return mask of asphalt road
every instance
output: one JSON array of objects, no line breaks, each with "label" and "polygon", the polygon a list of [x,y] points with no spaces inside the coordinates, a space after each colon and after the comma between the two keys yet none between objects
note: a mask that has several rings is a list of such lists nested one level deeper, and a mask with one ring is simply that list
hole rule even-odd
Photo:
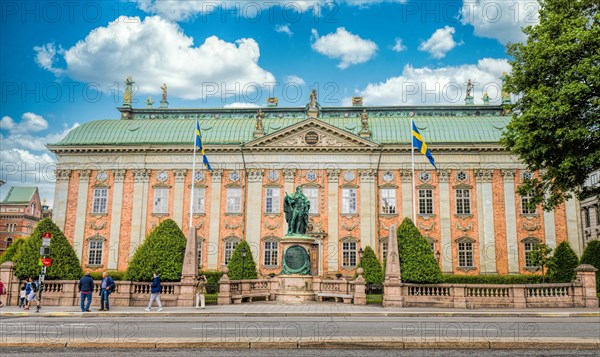
[{"label": "asphalt road", "polygon": [[600,338],[600,317],[562,317],[558,318],[512,317],[426,317],[422,318],[404,317],[224,317],[209,316],[189,318],[173,317],[105,317],[95,318],[63,317],[0,317],[0,341],[17,338],[22,341],[53,341],[61,339],[84,339],[88,341],[107,339],[120,342],[135,341],[139,338],[195,338],[220,339],[224,341],[234,341],[238,339],[256,339],[283,338],[291,341],[299,338],[321,340],[350,336],[359,337],[401,337],[407,341],[440,341],[473,340],[482,339],[487,341],[504,340],[518,341],[548,338]]},{"label": "asphalt road", "polygon": [[[184,349],[104,349],[100,351],[96,349],[44,349],[43,354],[47,357],[70,357],[91,356],[99,354],[109,356],[129,356],[133,357],[146,356],[192,356],[247,357],[251,356],[270,357],[294,357],[298,356],[309,357],[331,356],[342,357],[379,357],[406,356],[429,357],[454,356],[474,357],[489,356],[501,357],[558,356],[597,357],[598,351],[582,350],[459,350],[433,350],[429,349],[415,350],[326,350],[318,349],[296,350],[238,350]],[[24,348],[3,348],[2,357],[23,356],[41,353],[40,349]]]}]

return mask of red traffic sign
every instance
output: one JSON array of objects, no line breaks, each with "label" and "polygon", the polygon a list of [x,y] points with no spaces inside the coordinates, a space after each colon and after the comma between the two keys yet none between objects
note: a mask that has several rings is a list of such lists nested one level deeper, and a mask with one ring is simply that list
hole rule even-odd
[{"label": "red traffic sign", "polygon": [[42,238],[46,238],[50,239],[52,238],[52,234],[49,232],[45,232],[42,234]]},{"label": "red traffic sign", "polygon": [[52,265],[52,258],[46,257],[42,258],[41,257],[42,264],[46,267],[48,267]]}]

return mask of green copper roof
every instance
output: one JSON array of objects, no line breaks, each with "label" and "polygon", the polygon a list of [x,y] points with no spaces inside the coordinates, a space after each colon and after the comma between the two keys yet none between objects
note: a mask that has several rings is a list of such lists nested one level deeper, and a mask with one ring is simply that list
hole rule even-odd
[{"label": "green copper roof", "polygon": [[[77,127],[58,143],[50,145],[63,146],[96,145],[134,145],[151,144],[192,145],[193,141],[195,119],[137,119],[135,120],[100,120],[87,123]],[[503,129],[510,120],[510,116],[490,115],[481,116],[471,115],[469,116],[421,116],[413,118],[418,128],[428,144],[457,143],[495,143],[499,141]],[[224,144],[237,145],[252,141],[255,124],[255,118],[211,118],[200,120],[203,140],[206,145],[215,145]],[[411,136],[410,124],[411,118],[404,116],[369,116],[369,128],[372,133],[371,140],[379,144],[400,144],[409,143]],[[338,128],[357,135],[361,128],[360,116],[346,117],[327,117],[319,119]],[[302,118],[266,117],[263,122],[266,134],[270,134],[307,119]]]},{"label": "green copper roof", "polygon": [[7,194],[2,203],[24,203],[29,202],[35,193],[38,187],[16,187],[12,186],[9,190]]}]

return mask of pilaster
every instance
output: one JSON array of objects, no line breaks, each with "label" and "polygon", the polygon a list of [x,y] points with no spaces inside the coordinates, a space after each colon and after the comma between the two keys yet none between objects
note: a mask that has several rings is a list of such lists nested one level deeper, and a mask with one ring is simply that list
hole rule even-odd
[{"label": "pilaster", "polygon": [[134,179],[133,192],[133,197],[132,216],[130,242],[129,248],[130,257],[132,257],[136,249],[143,241],[145,233],[148,193],[148,185],[150,173],[150,170],[144,169],[133,170]]},{"label": "pilaster", "polygon": [[368,169],[364,170],[359,170],[360,182],[360,206],[359,208],[361,247],[369,246],[376,250],[377,249],[376,238],[376,211],[378,206],[375,197],[375,186],[376,170],[372,169]]},{"label": "pilaster", "polygon": [[492,186],[493,170],[485,169],[475,170],[476,185],[477,187],[478,211],[479,243],[480,251],[480,273],[496,273],[496,263],[495,240],[493,206],[493,191]]},{"label": "pilaster", "polygon": [[263,174],[263,170],[255,168],[248,169],[248,187],[246,203],[246,212],[247,216],[246,223],[246,239],[254,256],[258,267],[260,268],[261,254],[261,245],[260,236],[262,211],[264,211],[262,204],[263,200],[262,196],[263,194],[262,186]]},{"label": "pilaster", "polygon": [[400,176],[401,176],[402,211],[402,217],[413,219],[413,207],[412,197],[413,187],[412,174],[411,170],[401,170]]},{"label": "pilaster", "polygon": [[449,182],[450,170],[439,170],[438,172],[440,205],[440,245],[439,249],[441,262],[441,268],[444,273],[452,273],[452,260],[451,237],[451,217],[450,196]]},{"label": "pilaster", "polygon": [[173,218],[176,223],[183,229],[183,221],[184,203],[185,181],[185,177],[187,174],[187,170],[181,169],[177,170],[173,170],[175,184],[174,185],[174,197]]},{"label": "pilaster", "polygon": [[53,219],[57,226],[64,232],[65,226],[66,217],[67,209],[68,187],[71,174],[71,170],[65,169],[57,169],[55,174],[56,180],[54,200],[53,209]]},{"label": "pilaster", "polygon": [[210,203],[210,211],[209,234],[207,246],[207,268],[210,270],[214,270],[218,269],[218,258],[219,254],[218,250],[219,244],[219,230],[221,219],[221,197],[222,175],[222,170],[217,169],[212,171],[211,176]]},{"label": "pilaster", "polygon": [[77,201],[76,212],[76,217],[74,231],[73,247],[79,260],[82,260],[84,238],[87,210],[88,188],[91,170],[83,169],[85,170],[78,170],[79,176],[79,181]]},{"label": "pilaster", "polygon": [[117,270],[118,266],[118,258],[120,239],[120,234],[122,211],[123,191],[124,179],[126,170],[120,169],[118,170],[113,170],[112,173],[114,178],[113,182],[112,199],[110,226],[108,261],[108,270]]},{"label": "pilaster", "polygon": [[514,168],[509,170],[502,170],[502,173],[504,181],[504,199],[505,211],[506,233],[507,248],[508,270],[508,274],[515,274],[519,273],[519,255],[516,220],[515,191],[514,181],[515,179],[515,172]]},{"label": "pilaster", "polygon": [[339,218],[339,198],[338,194],[339,186],[339,178],[340,170],[336,169],[327,169],[328,201],[328,234],[327,238],[328,242],[327,250],[328,264],[328,272],[333,273],[338,271],[339,267],[338,259],[339,245],[339,234],[338,230]]}]

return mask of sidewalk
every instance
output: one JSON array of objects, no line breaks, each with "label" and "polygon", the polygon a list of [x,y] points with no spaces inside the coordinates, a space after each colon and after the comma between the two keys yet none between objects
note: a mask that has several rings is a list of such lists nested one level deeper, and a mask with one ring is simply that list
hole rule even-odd
[{"label": "sidewalk", "polygon": [[429,308],[384,308],[380,305],[355,305],[336,303],[308,303],[291,305],[274,302],[257,302],[232,305],[209,305],[204,309],[199,309],[184,307],[165,307],[162,312],[157,312],[155,306],[151,312],[144,311],[144,307],[113,307],[108,311],[97,311],[97,307],[92,307],[91,312],[82,313],[78,306],[51,306],[43,307],[39,313],[35,313],[35,307],[28,311],[13,306],[0,308],[0,317],[25,317],[29,316],[46,317],[96,317],[100,316],[121,317],[141,317],[145,316],[164,317],[221,316],[238,316],[261,317],[297,316],[334,317],[338,316],[357,317],[454,317],[458,316],[469,317],[600,317],[600,309],[596,308],[586,309],[581,308],[549,309],[451,309]]}]

